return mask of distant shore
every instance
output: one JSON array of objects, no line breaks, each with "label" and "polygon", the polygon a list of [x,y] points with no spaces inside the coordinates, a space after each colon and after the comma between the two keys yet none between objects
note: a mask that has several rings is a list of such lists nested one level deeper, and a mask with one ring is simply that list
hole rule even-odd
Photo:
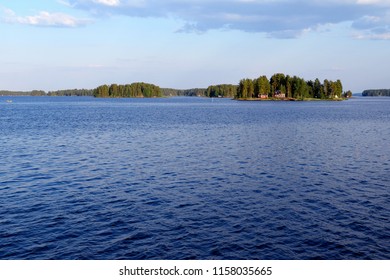
[{"label": "distant shore", "polygon": [[327,99],[309,98],[305,98],[301,99],[297,98],[269,98],[265,99],[259,98],[238,98],[233,100],[242,101],[258,101],[262,102],[273,101],[285,102],[289,102],[294,101],[292,102],[299,101],[344,101],[349,99],[347,98],[335,98]]},{"label": "distant shore", "polygon": [[340,80],[333,81],[326,79],[322,82],[318,79],[313,80],[306,80],[300,77],[287,75],[280,73],[276,73],[270,78],[264,75],[254,79],[248,78],[240,80],[238,84],[224,84],[212,85],[207,88],[195,88],[184,90],[169,88],[163,88],[154,84],[142,82],[137,82],[122,84],[104,84],[92,89],[69,89],[46,92],[42,90],[24,91],[14,91],[0,90],[0,95],[21,95],[44,96],[92,96],[102,98],[149,98],[179,96],[192,96],[216,98],[232,98],[236,100],[255,101],[318,101],[322,100],[331,101],[343,101],[353,96],[351,90],[343,91],[343,86]]},{"label": "distant shore", "polygon": [[362,92],[362,96],[368,96],[375,97],[379,96],[383,97],[384,96],[389,97],[390,95],[390,89],[368,89],[370,90],[365,90]]}]

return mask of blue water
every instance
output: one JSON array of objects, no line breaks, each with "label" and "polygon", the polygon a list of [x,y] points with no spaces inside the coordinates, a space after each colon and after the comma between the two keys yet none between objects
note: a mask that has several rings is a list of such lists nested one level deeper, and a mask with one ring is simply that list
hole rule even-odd
[{"label": "blue water", "polygon": [[343,102],[244,102],[222,99],[184,98],[156,99],[97,99],[86,97],[13,97],[13,103],[5,102],[10,97],[0,97],[0,259],[390,259],[390,98],[356,98]]}]

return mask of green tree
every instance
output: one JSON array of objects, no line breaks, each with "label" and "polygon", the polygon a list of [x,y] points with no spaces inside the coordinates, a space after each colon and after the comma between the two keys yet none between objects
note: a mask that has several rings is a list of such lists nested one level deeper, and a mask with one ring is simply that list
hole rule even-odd
[{"label": "green tree", "polygon": [[335,88],[334,97],[339,98],[343,97],[342,96],[343,90],[342,82],[338,79],[334,84],[335,84],[334,87]]},{"label": "green tree", "polygon": [[111,85],[109,89],[109,96],[112,97],[118,97],[118,85],[116,84],[111,84]]},{"label": "green tree", "polygon": [[109,89],[108,85],[104,85],[97,87],[94,91],[94,96],[97,97],[108,97],[109,95]]},{"label": "green tree", "polygon": [[331,98],[332,93],[332,89],[331,82],[329,80],[325,79],[324,82],[323,86],[324,90],[324,97],[327,98]]},{"label": "green tree", "polygon": [[311,80],[310,80],[306,82],[307,86],[308,94],[307,92],[307,97],[313,98],[314,96],[314,82]]},{"label": "green tree", "polygon": [[324,98],[323,86],[319,80],[318,77],[314,82],[314,94],[313,92],[314,96],[312,97],[316,98],[319,98],[320,99]]},{"label": "green tree", "polygon": [[254,85],[252,80],[250,79],[246,79],[246,85],[248,93],[248,97],[251,98],[255,97],[254,96]]},{"label": "green tree", "polygon": [[206,96],[211,97],[235,97],[237,93],[237,86],[227,84],[223,84],[221,85],[209,86],[206,91]]},{"label": "green tree", "polygon": [[254,96],[254,90],[253,81],[250,79],[242,79],[239,84],[237,95],[238,98],[244,98],[242,99],[251,98]]},{"label": "green tree", "polygon": [[268,78],[265,76],[260,76],[260,77],[256,79],[253,81],[254,93],[254,97],[258,98],[262,95],[266,95],[268,96],[270,92],[270,84]]},{"label": "green tree", "polygon": [[97,97],[155,97],[162,97],[162,91],[159,87],[152,84],[142,83],[134,83],[132,84],[121,85],[113,84],[109,86],[105,85],[100,86],[93,90],[94,96]]},{"label": "green tree", "polygon": [[124,86],[123,98],[124,97],[132,97],[132,90],[131,85],[127,84]]},{"label": "green tree", "polygon": [[285,79],[286,95],[287,98],[291,98],[292,96],[292,78],[288,75],[286,75]]},{"label": "green tree", "polygon": [[352,96],[352,91],[348,90],[347,92],[344,92],[343,97],[346,98],[351,98]]},{"label": "green tree", "polygon": [[296,76],[295,75],[292,79],[292,97],[298,99],[303,99],[308,96],[308,92],[309,92],[307,84],[305,80]]},{"label": "green tree", "polygon": [[286,76],[282,73],[277,73],[273,75],[270,80],[271,88],[271,92],[273,96],[275,93],[275,92],[279,91],[283,93],[286,93],[286,84],[285,86]]}]

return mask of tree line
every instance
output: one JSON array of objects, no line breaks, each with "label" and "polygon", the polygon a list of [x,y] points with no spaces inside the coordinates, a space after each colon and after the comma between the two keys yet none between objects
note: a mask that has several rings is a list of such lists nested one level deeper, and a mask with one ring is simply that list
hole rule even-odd
[{"label": "tree line", "polygon": [[201,97],[205,96],[206,89],[202,88],[184,89],[186,90],[179,89],[165,88],[161,88],[163,96],[167,97],[174,96],[194,96]]},{"label": "tree line", "polygon": [[234,98],[237,94],[237,90],[238,86],[237,85],[225,84],[221,84],[223,85],[218,85],[210,86],[208,87],[204,94],[204,96],[209,97],[223,97]]},{"label": "tree line", "polygon": [[236,97],[237,99],[268,98],[299,99],[330,99],[347,98],[352,96],[352,91],[343,92],[343,86],[341,80],[333,81],[325,79],[322,84],[319,79],[305,81],[304,79],[297,76],[291,76],[280,73],[275,74],[269,79],[265,76],[261,76],[256,79],[242,79],[239,83],[237,90]]},{"label": "tree line", "polygon": [[206,96],[206,89],[202,88],[185,89],[161,88],[153,84],[141,82],[136,83],[129,84],[123,85],[114,84],[108,85],[104,85],[100,86],[93,90],[93,96],[98,97],[102,97],[107,98],[111,97],[124,98],[140,98],[161,97],[184,96],[193,96],[202,97]]},{"label": "tree line", "polygon": [[390,96],[390,89],[372,89],[368,90],[364,90],[362,93],[362,96]]},{"label": "tree line", "polygon": [[[197,88],[185,90],[181,90],[168,88],[161,88],[153,84],[140,82],[122,85],[115,84],[107,85],[101,85],[94,89],[71,89],[45,92],[45,91],[36,90],[28,92],[22,92],[0,91],[0,95],[64,96],[92,96],[106,98],[135,98],[144,97],[148,98],[152,97],[185,96],[212,97],[221,97],[241,99],[291,99],[295,100],[306,99],[331,99],[348,98],[352,96],[352,91],[343,92],[343,86],[340,80],[333,81],[326,79],[322,82],[318,79],[305,81],[302,77],[286,75],[282,73],[276,73],[269,80],[265,74],[255,79],[241,79],[237,85],[227,84],[214,85],[210,86],[206,89],[202,88]],[[377,92],[368,92],[365,94],[377,94]],[[380,94],[384,94],[381,90]]]},{"label": "tree line", "polygon": [[185,90],[180,90],[168,88],[164,88],[162,89],[164,97],[165,96],[186,96],[209,97],[221,97],[232,98],[236,97],[238,85],[224,84],[220,84],[222,85],[214,85],[210,86],[207,88],[197,88]]},{"label": "tree line", "polygon": [[41,90],[23,91],[16,91],[0,90],[0,95],[5,96],[45,96],[46,94],[46,92]]},{"label": "tree line", "polygon": [[49,96],[93,96],[94,92],[93,90],[89,89],[65,89],[67,90],[50,91],[46,94]]},{"label": "tree line", "polygon": [[10,91],[2,90],[0,91],[0,95],[7,96],[93,96],[93,90],[87,89],[66,89],[68,90],[49,91],[47,92],[42,90],[22,91]]},{"label": "tree line", "polygon": [[162,90],[157,86],[152,84],[144,83],[133,83],[131,84],[121,85],[115,84],[107,85],[103,85],[98,87],[93,91],[95,97],[100,97],[105,98],[110,97],[115,98],[146,97],[146,98],[155,97],[163,97]]}]

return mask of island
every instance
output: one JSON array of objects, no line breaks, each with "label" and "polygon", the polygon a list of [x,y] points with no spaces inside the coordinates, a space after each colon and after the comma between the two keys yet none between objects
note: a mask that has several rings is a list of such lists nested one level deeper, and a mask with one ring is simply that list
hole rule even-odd
[{"label": "island", "polygon": [[364,90],[362,94],[362,96],[390,96],[390,89],[371,89],[367,90]]},{"label": "island", "polygon": [[109,86],[108,85],[104,85],[97,87],[94,91],[94,97],[106,98],[110,97],[111,98],[139,98],[144,97],[148,98],[155,97],[162,97],[162,92],[159,86],[147,83],[135,83],[123,85],[113,84]]},{"label": "island", "polygon": [[341,80],[334,81],[326,79],[322,84],[318,78],[313,81],[309,80],[307,81],[300,77],[287,75],[280,73],[276,73],[269,79],[264,75],[256,79],[242,79],[239,83],[237,90],[236,99],[241,100],[289,100],[293,101],[298,100],[343,100],[352,97],[352,92],[349,90],[343,93],[343,86]]}]

